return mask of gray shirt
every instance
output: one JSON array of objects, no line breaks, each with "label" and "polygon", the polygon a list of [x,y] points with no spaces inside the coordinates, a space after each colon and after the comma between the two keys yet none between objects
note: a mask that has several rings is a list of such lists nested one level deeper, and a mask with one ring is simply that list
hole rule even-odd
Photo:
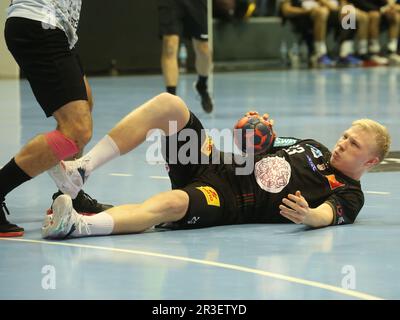
[{"label": "gray shirt", "polygon": [[82,0],[12,0],[7,12],[8,18],[13,17],[21,17],[42,22],[43,27],[47,29],[52,28],[58,28],[64,31],[68,39],[70,49],[74,47],[78,39],[76,32],[79,22]]}]

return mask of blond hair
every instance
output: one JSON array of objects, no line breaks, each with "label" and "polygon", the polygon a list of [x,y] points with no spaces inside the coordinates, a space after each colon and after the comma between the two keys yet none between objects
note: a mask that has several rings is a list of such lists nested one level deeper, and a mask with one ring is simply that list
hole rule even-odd
[{"label": "blond hair", "polygon": [[376,150],[376,154],[381,162],[385,157],[386,157],[389,151],[391,143],[391,138],[389,133],[386,127],[375,121],[370,119],[360,119],[353,122],[351,126],[359,126],[364,130],[373,134],[375,138]]}]

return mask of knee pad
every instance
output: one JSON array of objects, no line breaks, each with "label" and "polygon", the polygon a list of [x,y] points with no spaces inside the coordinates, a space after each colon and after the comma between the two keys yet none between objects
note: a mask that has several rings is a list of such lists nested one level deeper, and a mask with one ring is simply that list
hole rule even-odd
[{"label": "knee pad", "polygon": [[75,142],[64,135],[58,130],[55,130],[44,134],[48,144],[55,155],[60,161],[75,155],[79,152],[79,149]]}]

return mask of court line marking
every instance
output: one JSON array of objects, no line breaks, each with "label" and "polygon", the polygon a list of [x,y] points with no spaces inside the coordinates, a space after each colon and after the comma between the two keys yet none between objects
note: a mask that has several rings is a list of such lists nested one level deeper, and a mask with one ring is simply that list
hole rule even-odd
[{"label": "court line marking", "polygon": [[381,195],[389,195],[392,193],[388,192],[372,191],[365,191],[366,194],[370,194]]},{"label": "court line marking", "polygon": [[149,176],[149,178],[154,179],[163,180],[167,180],[171,179],[167,176]]},{"label": "court line marking", "polygon": [[298,278],[276,273],[225,263],[206,260],[196,259],[159,253],[144,251],[125,249],[104,247],[100,246],[60,242],[40,240],[7,238],[0,238],[0,240],[5,241],[24,242],[38,244],[44,244],[69,247],[73,247],[91,249],[106,251],[125,253],[136,255],[148,256],[152,257],[168,259],[194,263],[209,266],[249,273],[280,280],[317,288],[365,300],[384,300],[382,298],[354,290],[350,290],[314,281]]},{"label": "court line marking", "polygon": [[117,173],[111,173],[108,175],[113,176],[128,177],[134,176],[131,174]]}]

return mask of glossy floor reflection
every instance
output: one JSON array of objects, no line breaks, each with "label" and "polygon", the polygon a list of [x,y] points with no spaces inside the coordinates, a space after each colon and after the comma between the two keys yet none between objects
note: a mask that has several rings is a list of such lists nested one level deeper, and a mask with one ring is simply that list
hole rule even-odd
[{"label": "glossy floor reflection", "polygon": [[[7,203],[11,213],[10,220],[26,228],[26,235],[20,239],[0,239],[0,299],[366,299],[371,298],[400,299],[400,283],[396,280],[400,264],[400,217],[397,206],[400,199],[400,172],[368,173],[363,180],[366,204],[354,225],[311,230],[295,225],[238,225],[188,231],[148,232],[144,234],[78,239],[61,242],[45,242],[40,237],[41,221],[56,189],[49,177],[45,174],[22,186],[8,196]],[[372,68],[368,69],[230,73],[214,75],[215,112],[211,115],[204,115],[191,87],[196,75],[182,75],[178,92],[202,121],[206,128],[230,128],[245,111],[254,109],[269,113],[276,122],[276,132],[282,136],[313,137],[332,148],[339,135],[355,119],[365,117],[373,118],[387,125],[393,137],[393,150],[400,150],[400,112],[399,69]],[[85,191],[104,202],[118,204],[141,201],[157,192],[168,190],[170,186],[163,165],[147,163],[145,157],[147,143],[133,152],[102,167],[88,181]],[[53,130],[54,120],[45,118],[34,99],[28,83],[0,80],[0,165],[4,165],[20,147],[37,133]],[[90,79],[95,98],[93,138],[88,147],[92,146],[120,119],[131,110],[163,90],[162,76],[132,76],[128,77]]]}]

